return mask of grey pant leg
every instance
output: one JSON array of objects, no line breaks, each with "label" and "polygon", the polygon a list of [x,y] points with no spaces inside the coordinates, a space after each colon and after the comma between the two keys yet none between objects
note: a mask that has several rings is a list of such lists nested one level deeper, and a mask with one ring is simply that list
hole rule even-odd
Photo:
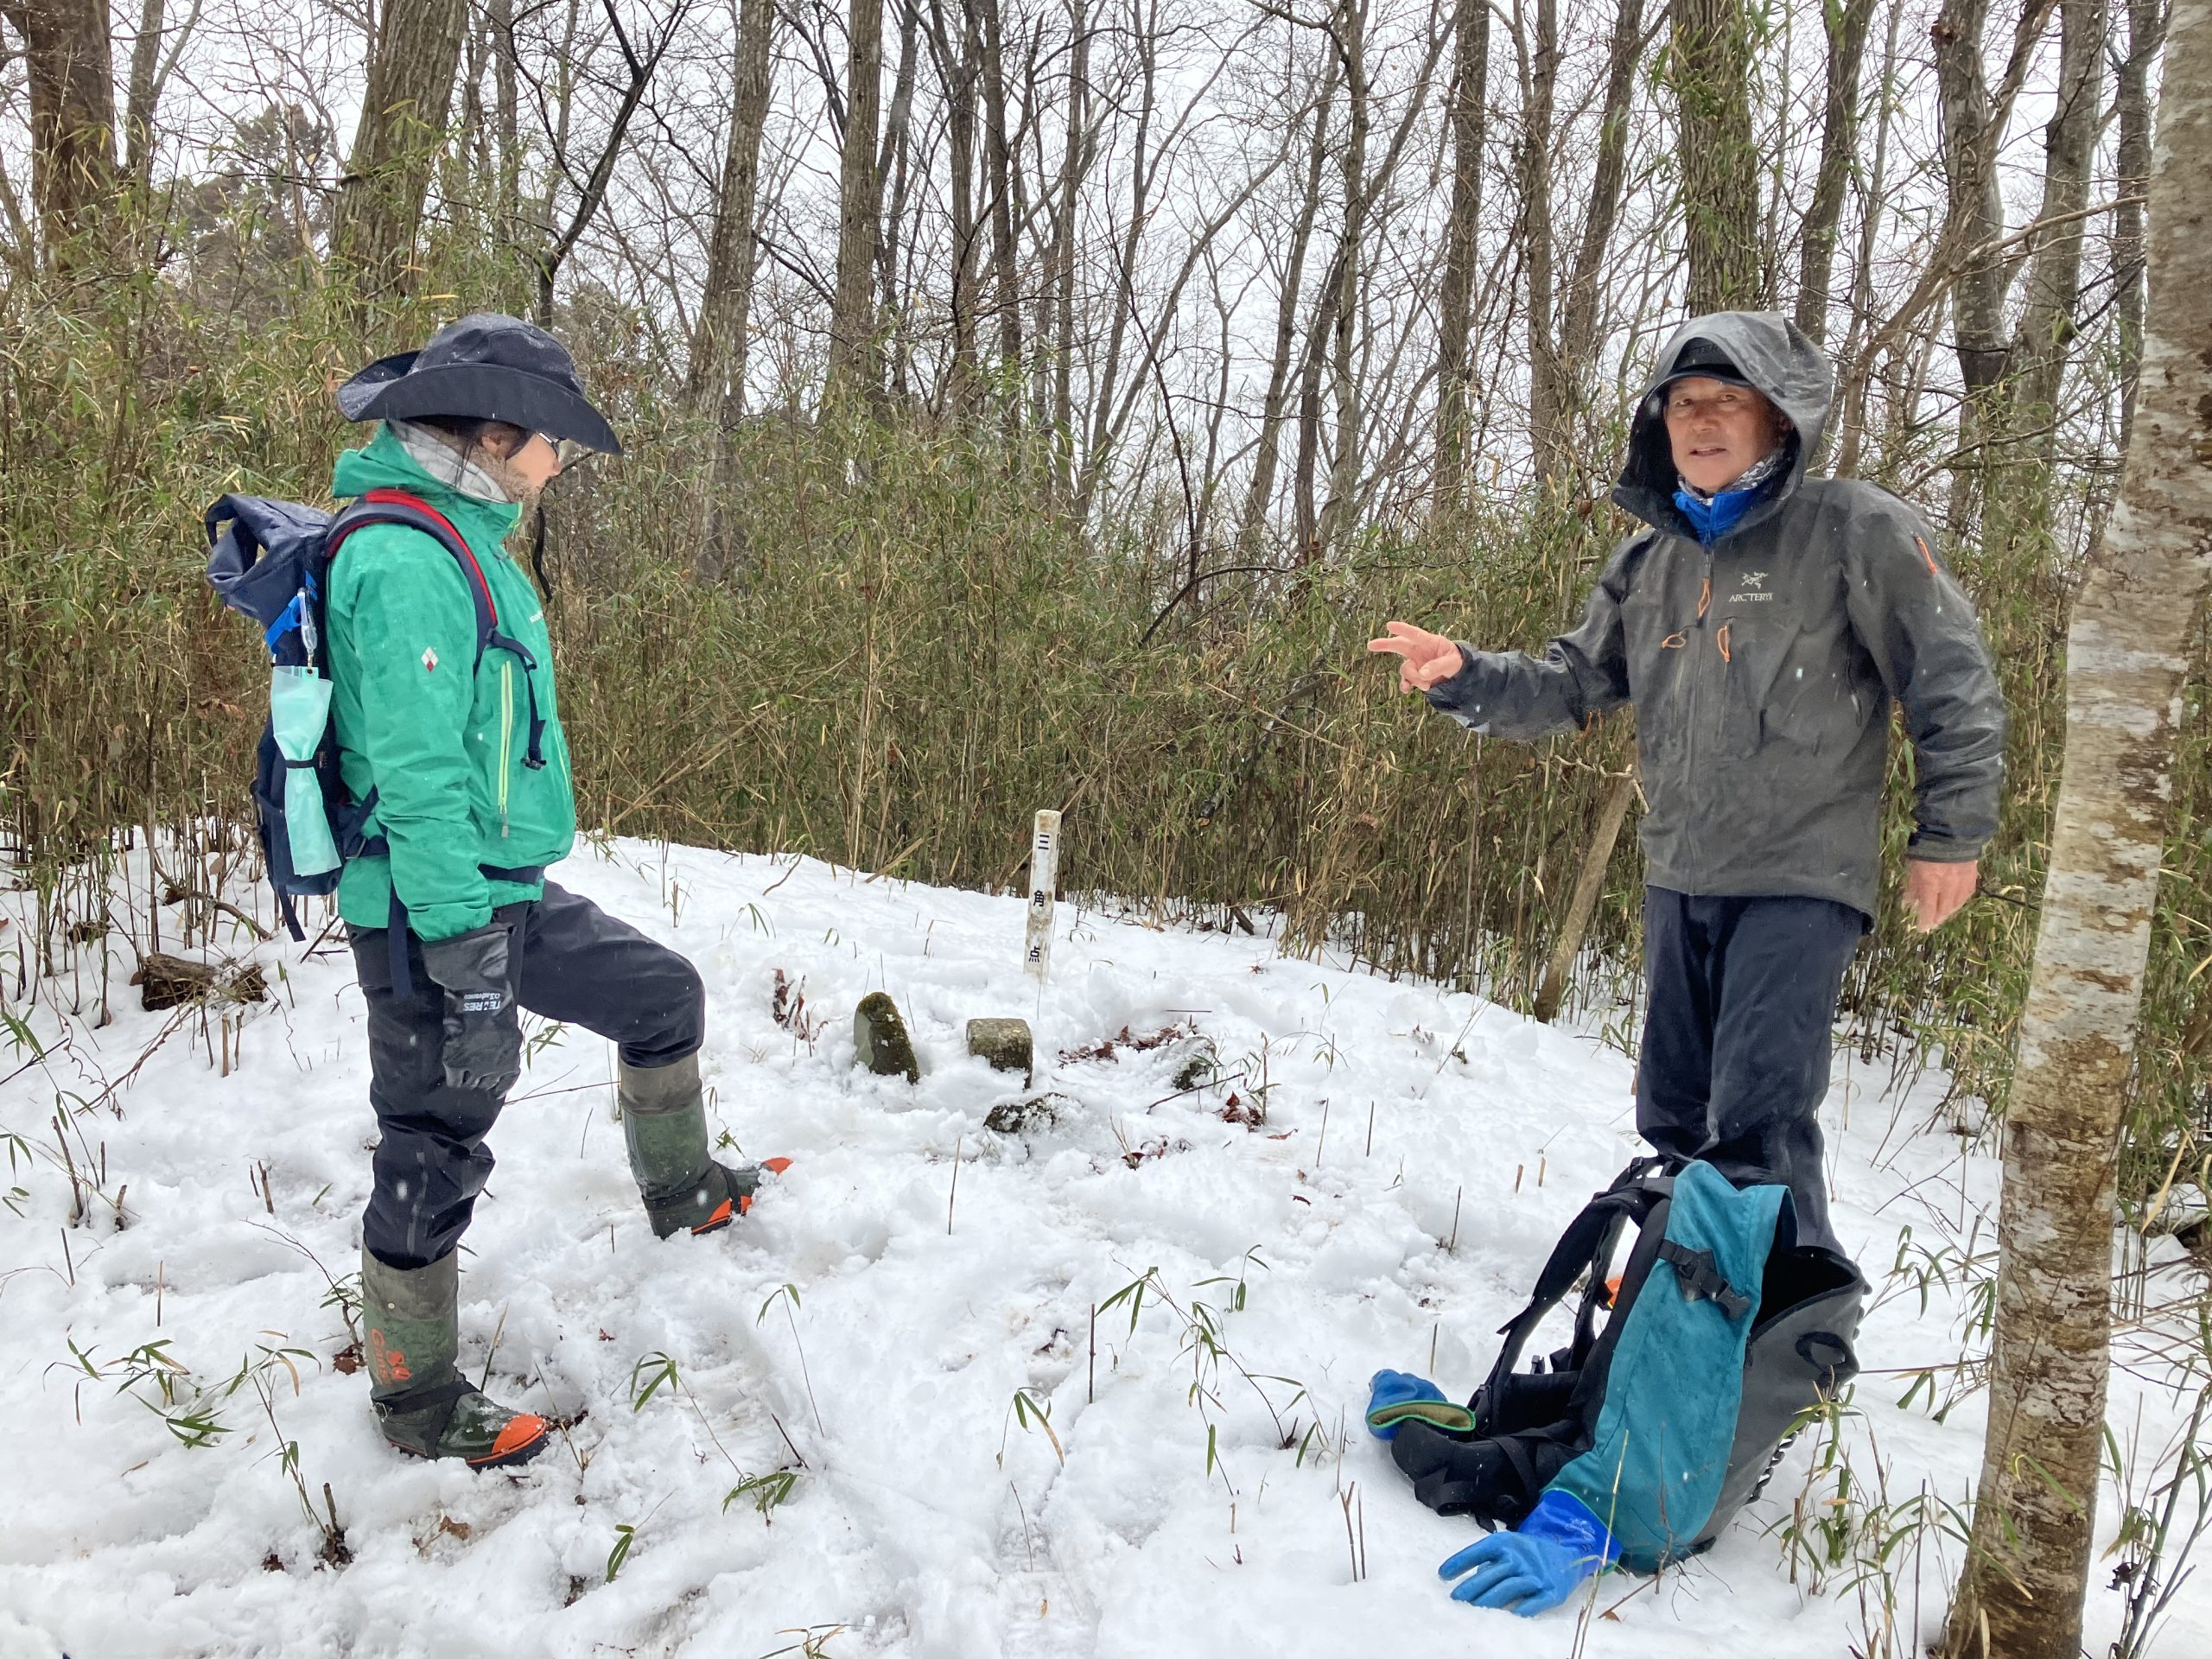
[{"label": "grey pant leg", "polygon": [[1694,900],[1679,892],[1648,887],[1643,912],[1646,1015],[1639,1043],[1637,1077],[1637,1119],[1639,1134],[1660,1154],[1683,1160],[1699,1156],[1709,1138],[1708,1118],[1716,1008],[1712,982],[1712,942],[1693,913]]},{"label": "grey pant leg", "polygon": [[[378,1259],[400,1269],[428,1267],[455,1249],[495,1164],[486,1141],[505,1097],[447,1085],[442,1065],[443,994],[425,972],[419,942],[409,936],[411,995],[399,998],[392,989],[385,930],[350,931],[359,980],[368,1002],[372,1101],[381,1137],[374,1159],[375,1184],[364,1218],[364,1244]],[[703,1037],[703,990],[696,972],[683,957],[550,881],[537,903],[503,907],[493,918],[519,930],[522,948],[512,953],[521,1007],[617,1041],[624,1061],[643,1069],[669,1065],[698,1050]]]},{"label": "grey pant leg", "polygon": [[704,1037],[704,997],[701,977],[686,958],[549,880],[524,924],[518,995],[522,1007],[543,1017],[580,1027],[616,1042],[626,1064],[647,1069],[667,1065],[699,1050]]},{"label": "grey pant leg", "polygon": [[1791,1187],[1800,1241],[1837,1248],[1829,1224],[1818,1109],[1828,1086],[1834,1020],[1842,978],[1865,928],[1862,913],[1831,900],[1799,897],[1688,897],[1652,889],[1646,903],[1649,1012],[1638,1060],[1638,1128],[1661,1153],[1702,1158],[1734,1182],[1771,1179]]},{"label": "grey pant leg", "polygon": [[[386,930],[352,930],[348,933],[368,1010],[372,1103],[381,1136],[373,1158],[374,1185],[363,1220],[364,1245],[377,1259],[402,1270],[426,1268],[452,1252],[467,1228],[495,1162],[485,1140],[501,1109],[505,1096],[450,1087],[444,1080],[442,1060],[443,992],[427,976],[418,940],[409,935],[410,994],[402,998],[392,988]],[[504,907],[493,918],[519,926],[523,906]]]}]

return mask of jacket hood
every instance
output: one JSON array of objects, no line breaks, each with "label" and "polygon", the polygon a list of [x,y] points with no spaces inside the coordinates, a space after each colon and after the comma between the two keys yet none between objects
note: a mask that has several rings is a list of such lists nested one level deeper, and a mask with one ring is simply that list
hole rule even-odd
[{"label": "jacket hood", "polygon": [[480,554],[498,552],[519,520],[522,508],[516,504],[488,502],[465,494],[434,477],[417,462],[388,425],[381,425],[366,448],[342,452],[334,464],[332,494],[341,499],[358,497],[374,488],[396,488],[416,496],[446,517]]},{"label": "jacket hood", "polygon": [[1716,348],[1747,382],[1781,410],[1796,428],[1789,469],[1769,498],[1746,514],[1738,528],[1763,518],[1795,490],[1822,435],[1833,397],[1833,373],[1825,354],[1789,320],[1778,312],[1731,311],[1706,315],[1685,323],[1663,348],[1635,410],[1625,463],[1612,498],[1620,507],[1662,531],[1693,535],[1672,501],[1678,481],[1657,393],[1681,372],[1683,361],[1709,360]]}]

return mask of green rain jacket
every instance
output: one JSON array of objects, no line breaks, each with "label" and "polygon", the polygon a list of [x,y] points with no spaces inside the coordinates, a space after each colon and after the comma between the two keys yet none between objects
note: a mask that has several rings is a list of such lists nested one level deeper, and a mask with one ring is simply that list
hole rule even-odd
[{"label": "green rain jacket", "polygon": [[502,546],[519,518],[519,507],[472,499],[433,480],[385,426],[365,448],[344,453],[336,462],[332,493],[343,500],[383,486],[407,491],[435,509],[460,531],[480,563],[500,627],[536,658],[535,689],[545,724],[542,769],[524,766],[528,726],[527,670],[512,652],[488,646],[477,662],[475,609],[461,567],[448,550],[419,531],[397,525],[372,525],[348,537],[331,571],[325,606],[334,722],[343,778],[356,800],[376,790],[376,807],[364,834],[387,839],[391,855],[350,860],[338,888],[340,916],[356,927],[385,927],[395,881],[412,931],[425,942],[449,938],[487,923],[493,906],[539,898],[543,884],[488,879],[482,868],[537,868],[562,860],[572,848],[575,823],[569,756],[557,715],[547,627],[537,591]]}]

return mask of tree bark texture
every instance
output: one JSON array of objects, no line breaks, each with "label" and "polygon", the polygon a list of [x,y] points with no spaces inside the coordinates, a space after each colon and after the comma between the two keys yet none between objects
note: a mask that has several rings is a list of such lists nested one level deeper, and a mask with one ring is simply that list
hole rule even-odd
[{"label": "tree bark texture", "polygon": [[[1438,402],[1436,473],[1437,505],[1447,512],[1461,505],[1465,491],[1465,438],[1470,412],[1465,405],[1471,376],[1469,355],[1483,193],[1483,154],[1486,133],[1490,14],[1487,0],[1456,0],[1453,24],[1455,65],[1449,110],[1452,182],[1444,267],[1439,300]],[[1279,336],[1277,357],[1278,377],[1287,361]],[[1279,388],[1271,381],[1271,405],[1279,400]]]},{"label": "tree bark texture", "polygon": [[1751,130],[1749,83],[1752,67],[1751,32],[1743,0],[1674,0],[1671,79],[1679,111],[1679,150],[1688,260],[1688,307],[1692,315],[1758,306],[1763,299],[1760,252],[1759,159]]},{"label": "tree bark texture", "polygon": [[2148,71],[2163,40],[2166,0],[2128,0],[2129,51],[2119,67],[2116,99],[2119,127],[2117,187],[2121,200],[2114,213],[2112,254],[2118,289],[2117,314],[2123,389],[2120,441],[2123,454],[2130,442],[2141,351],[2145,308],[2145,219],[2141,201],[2150,177],[2152,119]]},{"label": "tree bark texture", "polygon": [[365,296],[390,293],[404,288],[435,161],[442,145],[468,17],[467,0],[391,0],[380,13],[359,121],[336,204],[332,245],[339,262],[351,269]]},{"label": "tree bark texture", "polygon": [[1643,35],[1643,0],[1618,0],[1611,42],[1598,148],[1583,223],[1567,287],[1553,367],[1557,412],[1554,426],[1563,440],[1552,476],[1571,476],[1575,471],[1597,355],[1600,287],[1624,188],[1630,109]]},{"label": "tree bark texture", "polygon": [[2068,350],[2074,338],[2082,282],[2082,256],[2088,226],[2081,212],[2088,204],[2091,164],[2100,124],[2107,26],[2107,0],[2062,0],[2060,62],[2056,105],[2045,130],[2045,165],[2039,219],[2055,222],[2035,238],[2023,312],[2005,365],[2012,388],[2014,431],[2042,457],[2055,449],[2055,433],[2050,432]]},{"label": "tree bark texture", "polygon": [[29,96],[34,200],[47,258],[66,265],[85,238],[98,231],[117,183],[114,149],[116,122],[110,21],[105,0],[6,0],[0,10],[22,38]]},{"label": "tree bark texture", "polygon": [[1325,61],[1313,115],[1313,123],[1305,182],[1278,299],[1276,328],[1268,384],[1262,406],[1259,437],[1240,531],[1240,544],[1247,554],[1257,549],[1273,499],[1296,346],[1305,265],[1323,194],[1323,179],[1328,155],[1329,127],[1340,63],[1332,51]]},{"label": "tree bark texture", "polygon": [[1086,0],[1074,0],[1071,17],[1072,33],[1065,133],[1055,227],[1051,292],[1052,308],[1052,424],[1054,442],[1056,480],[1063,493],[1072,490],[1075,432],[1072,374],[1075,349],[1076,245],[1081,190],[1089,172],[1093,149],[1090,133],[1090,55],[1091,30]]},{"label": "tree bark texture", "polygon": [[1599,801],[1597,815],[1560,931],[1548,958],[1532,1010],[1535,1020],[1548,1024],[1556,1019],[1604,885],[1604,877],[1637,791],[1637,772],[1632,760],[1626,770],[1611,780]]},{"label": "tree bark texture", "polygon": [[2066,747],[2032,974],[2006,1128],[1991,1394],[1972,1545],[1946,1637],[1952,1659],[2076,1659],[2088,1578],[2107,1378],[2117,1148],[2171,804],[2170,779],[2190,628],[2212,578],[2212,207],[2202,181],[2212,174],[2212,0],[2176,0],[2150,188],[2150,288],[2138,411],[2117,509],[2075,604],[2069,632]]},{"label": "tree bark texture", "polygon": [[1873,0],[1846,0],[1840,12],[1823,6],[1827,40],[1822,137],[1814,194],[1802,226],[1800,267],[1794,321],[1815,345],[1824,345],[1831,307],[1834,254],[1848,179],[1856,150],[1863,59],[1873,10]]},{"label": "tree bark texture", "polygon": [[708,266],[689,368],[688,397],[696,413],[715,413],[723,427],[733,426],[742,412],[749,308],[755,260],[754,233],[760,143],[770,98],[770,64],[775,0],[741,0],[734,63],[731,121],[718,196]]},{"label": "tree bark texture", "polygon": [[1317,527],[1316,542],[1326,548],[1342,534],[1354,510],[1362,447],[1362,392],[1356,359],[1359,339],[1362,256],[1369,207],[1366,158],[1370,110],[1365,59],[1366,0],[1339,0],[1336,26],[1337,43],[1343,62],[1348,103],[1348,130],[1339,156],[1344,195],[1344,228],[1335,274],[1340,288],[1332,321],[1332,404],[1335,427],[1327,498]]},{"label": "tree bark texture", "polygon": [[[994,300],[1001,374],[1011,374],[1021,361],[1021,308],[1019,290],[1015,228],[1017,218],[1005,71],[1002,20],[998,0],[965,0],[973,13],[982,50],[981,67],[986,131],[986,158],[990,191]],[[1018,411],[1019,399],[1009,399],[1008,411]]]},{"label": "tree bark texture", "polygon": [[950,28],[943,0],[931,0],[930,43],[945,101],[950,187],[949,216],[953,245],[950,302],[952,359],[948,377],[950,402],[957,411],[970,411],[976,389],[978,226],[974,198],[976,93],[980,50],[968,25],[972,9],[961,7],[959,30]]},{"label": "tree bark texture", "polygon": [[862,395],[874,385],[875,242],[880,207],[877,170],[881,73],[882,0],[851,0],[849,14],[846,119],[842,148],[839,202],[839,232],[826,387],[831,397]]},{"label": "tree bark texture", "polygon": [[1554,327],[1554,251],[1551,143],[1559,55],[1555,0],[1535,0],[1533,38],[1522,28],[1516,30],[1522,102],[1522,120],[1516,160],[1520,200],[1520,226],[1527,289],[1527,329],[1530,384],[1529,435],[1538,480],[1555,479],[1563,471],[1568,443],[1565,423],[1565,399]]}]

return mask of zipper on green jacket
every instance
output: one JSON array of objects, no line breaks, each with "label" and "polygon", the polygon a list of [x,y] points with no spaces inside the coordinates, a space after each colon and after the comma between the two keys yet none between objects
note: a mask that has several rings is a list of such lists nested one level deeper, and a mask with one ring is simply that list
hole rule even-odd
[{"label": "zipper on green jacket", "polygon": [[509,836],[509,803],[513,718],[512,664],[503,661],[501,667],[501,741],[499,761],[499,779],[497,797],[501,820],[501,832],[503,839]]}]

